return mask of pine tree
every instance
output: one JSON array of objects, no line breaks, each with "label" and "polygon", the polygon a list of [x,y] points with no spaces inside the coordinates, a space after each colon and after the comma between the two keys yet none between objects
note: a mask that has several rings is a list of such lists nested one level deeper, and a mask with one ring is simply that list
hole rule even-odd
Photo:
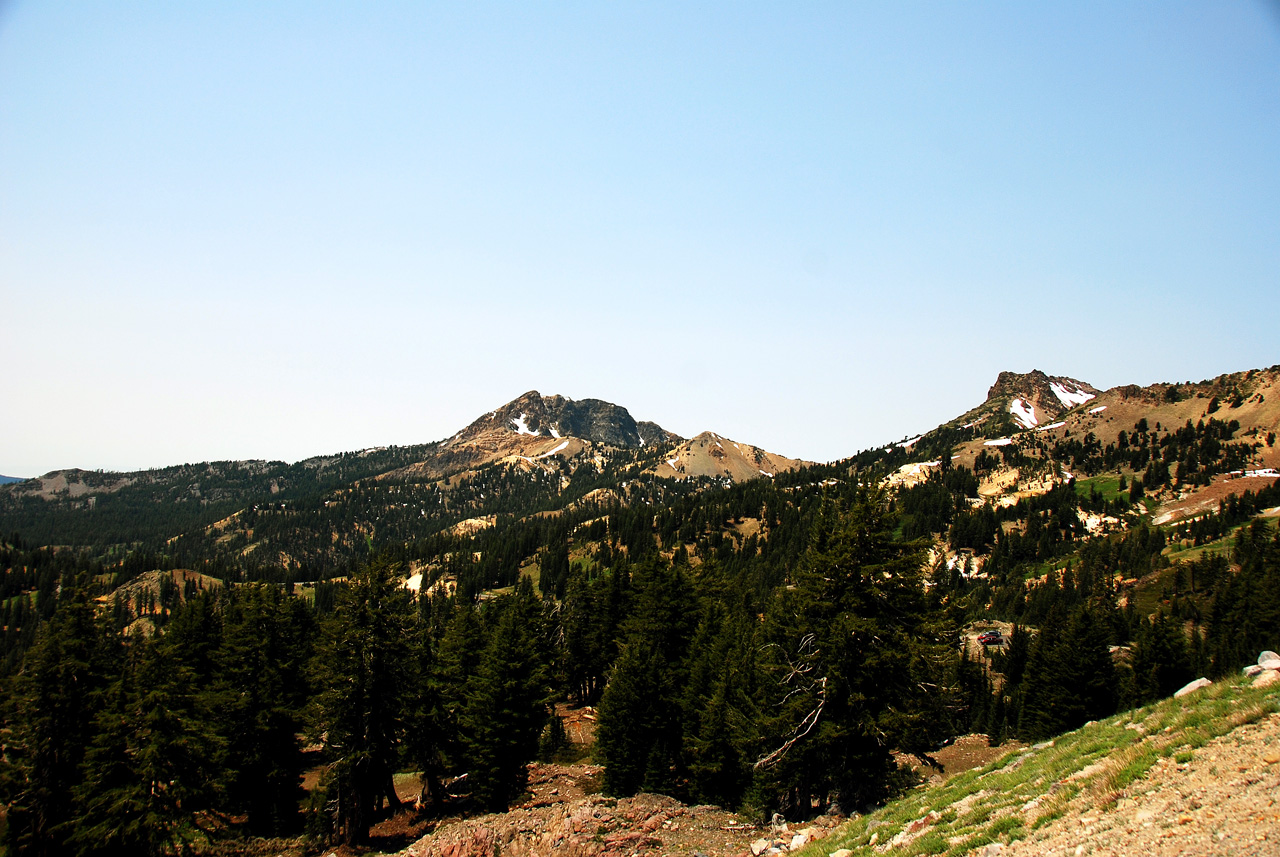
[{"label": "pine tree", "polygon": [[941,609],[926,594],[921,546],[894,537],[895,520],[881,491],[859,489],[847,514],[826,516],[830,524],[820,525],[792,590],[782,590],[770,605],[765,621],[762,687],[773,714],[763,724],[765,743],[755,763],[757,800],[766,812],[776,808],[796,817],[812,814],[814,800],[832,793],[845,809],[880,801],[889,792],[894,766],[890,749],[930,752],[946,728],[944,709],[954,692],[946,683],[955,654]]},{"label": "pine tree", "polygon": [[1160,612],[1152,621],[1143,623],[1132,647],[1132,662],[1135,698],[1132,704],[1141,704],[1168,696],[1192,679],[1192,667],[1186,639],[1179,623]]},{"label": "pine tree", "polygon": [[205,813],[218,804],[220,781],[215,763],[222,742],[209,725],[209,712],[198,709],[193,672],[162,636],[152,641],[134,643],[127,668],[105,696],[106,703],[95,720],[96,733],[82,763],[80,781],[72,791],[80,811],[70,824],[69,841],[80,855],[134,854],[159,855],[184,850],[191,842],[206,835],[200,826]]},{"label": "pine tree", "polygon": [[549,692],[546,669],[539,655],[534,619],[538,606],[530,591],[499,607],[502,612],[480,664],[462,716],[463,735],[472,796],[483,806],[492,811],[503,811],[524,789],[527,782],[527,765],[537,756],[538,738],[546,721]]},{"label": "pine tree", "polygon": [[668,666],[660,651],[648,647],[638,640],[624,645],[605,688],[598,710],[597,745],[605,766],[604,791],[612,795],[630,795],[639,791],[644,784],[653,747],[661,740],[665,715],[662,709],[669,694],[667,682]]},{"label": "pine tree", "polygon": [[280,835],[290,830],[296,821],[304,760],[296,736],[303,726],[302,713],[309,694],[304,669],[311,652],[312,622],[300,600],[284,594],[279,587],[257,584],[237,589],[225,612],[223,641],[216,655],[218,676],[211,699],[227,749],[222,761],[227,779],[228,811],[246,814],[249,831],[264,835]]},{"label": "pine tree", "polygon": [[7,805],[7,842],[11,853],[39,855],[66,854],[66,823],[80,812],[71,792],[80,779],[80,769],[93,734],[97,701],[121,665],[121,644],[106,629],[96,623],[83,584],[64,596],[54,619],[44,625],[37,645],[29,651],[21,673],[14,679],[11,698],[13,732],[5,746],[4,788]]},{"label": "pine tree", "polygon": [[685,683],[685,661],[696,618],[696,599],[684,568],[664,564],[651,557],[638,567],[632,581],[633,609],[623,624],[625,642],[600,702],[597,743],[606,760],[606,790],[613,794],[631,794],[641,788],[667,793],[675,792],[677,780],[682,779],[683,720],[680,705],[680,689]]},{"label": "pine tree", "polygon": [[329,760],[328,801],[336,837],[347,845],[363,842],[384,800],[394,809],[399,805],[393,782],[406,725],[405,717],[410,691],[416,679],[410,622],[414,614],[408,592],[401,584],[397,566],[381,558],[362,568],[339,594],[333,616],[323,624],[323,633],[313,665],[318,692],[313,730],[325,736],[325,752]]}]

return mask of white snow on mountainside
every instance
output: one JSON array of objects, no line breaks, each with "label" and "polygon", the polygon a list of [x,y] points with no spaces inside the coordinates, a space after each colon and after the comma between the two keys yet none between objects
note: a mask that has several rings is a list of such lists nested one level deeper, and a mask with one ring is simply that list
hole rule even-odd
[{"label": "white snow on mountainside", "polygon": [[1010,413],[1019,421],[1023,428],[1034,428],[1038,423],[1034,406],[1024,401],[1020,396],[1012,400],[1010,404]]},{"label": "white snow on mountainside", "polygon": [[522,412],[520,416],[511,420],[515,427],[517,434],[538,436],[540,432],[532,430],[526,424],[527,414]]},{"label": "white snow on mountainside", "polygon": [[1073,389],[1052,380],[1049,387],[1065,408],[1070,408],[1084,403],[1094,398],[1094,395],[1078,388]]}]

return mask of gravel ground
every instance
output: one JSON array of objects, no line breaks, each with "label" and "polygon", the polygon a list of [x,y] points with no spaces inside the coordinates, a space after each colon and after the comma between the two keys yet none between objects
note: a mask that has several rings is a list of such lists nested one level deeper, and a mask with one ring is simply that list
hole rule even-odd
[{"label": "gravel ground", "polygon": [[1169,857],[1173,855],[1230,855],[1234,857],[1270,857],[1280,854],[1280,714],[1273,714],[1256,723],[1243,726],[1195,751],[1191,761],[1181,764],[1170,758],[1160,760],[1144,778],[1129,785],[1116,805],[1105,812],[1070,813],[1008,847],[991,851],[1005,857],[1062,855],[1108,857]]}]

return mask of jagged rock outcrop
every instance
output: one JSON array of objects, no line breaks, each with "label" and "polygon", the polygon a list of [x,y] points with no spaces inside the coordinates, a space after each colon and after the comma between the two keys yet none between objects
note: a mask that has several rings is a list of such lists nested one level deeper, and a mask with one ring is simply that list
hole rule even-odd
[{"label": "jagged rock outcrop", "polygon": [[637,422],[625,408],[599,399],[574,400],[559,395],[543,396],[536,391],[531,391],[475,421],[452,439],[446,442],[446,446],[464,444],[484,435],[497,431],[533,437],[560,438],[573,437],[609,446],[631,449],[681,440],[678,436],[651,422]]},{"label": "jagged rock outcrop", "polygon": [[1021,428],[1029,428],[1052,422],[1068,411],[1096,397],[1101,391],[1086,382],[1064,376],[1049,376],[1038,369],[1028,373],[1002,372],[988,392],[987,402],[999,405],[1001,409],[1010,414]]}]

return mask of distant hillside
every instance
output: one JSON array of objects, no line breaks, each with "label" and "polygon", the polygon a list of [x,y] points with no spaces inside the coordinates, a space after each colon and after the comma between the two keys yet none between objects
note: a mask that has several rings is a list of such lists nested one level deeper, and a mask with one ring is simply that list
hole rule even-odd
[{"label": "distant hillside", "polygon": [[8,476],[0,475],[0,485],[14,483],[24,481],[24,478],[20,477],[12,477]]},{"label": "distant hillside", "polygon": [[[482,416],[443,441],[413,446],[378,448],[292,463],[254,461],[214,462],[127,473],[63,470],[0,489],[0,531],[18,533],[33,545],[87,546],[101,554],[122,545],[189,563],[214,562],[272,576],[284,573],[308,579],[344,573],[377,550],[408,545],[448,532],[462,520],[501,517],[500,532],[517,519],[578,509],[585,515],[595,506],[646,502],[795,469],[800,462],[707,434],[689,442],[653,422],[635,420],[626,408],[597,399],[572,400],[531,391]],[[513,558],[482,578],[509,583],[520,565]],[[659,480],[642,487],[636,477],[646,474]],[[663,462],[679,459],[678,471]],[[658,487],[668,480],[679,487]]]},{"label": "distant hillside", "polygon": [[[611,403],[527,393],[438,443],[366,451],[304,462],[216,462],[120,475],[68,470],[0,489],[0,618],[5,626],[0,677],[26,669],[45,622],[93,597],[103,622],[50,625],[51,634],[120,632],[96,645],[150,647],[169,664],[205,665],[209,698],[181,714],[213,723],[221,747],[241,739],[238,719],[207,716],[226,700],[248,699],[262,669],[311,660],[319,694],[302,685],[276,711],[331,705],[328,723],[343,723],[352,680],[394,662],[400,722],[452,741],[453,723],[430,712],[467,711],[463,724],[489,724],[509,711],[529,718],[519,760],[536,752],[550,693],[593,724],[603,787],[614,796],[640,791],[703,806],[754,806],[754,852],[799,850],[813,833],[780,824],[858,811],[850,826],[820,847],[911,854],[1034,849],[1064,853],[1140,776],[1208,767],[1208,779],[1244,764],[1209,747],[1216,733],[1274,712],[1275,693],[1228,682],[1245,667],[1280,682],[1280,612],[1269,593],[1280,592],[1279,366],[1199,382],[1104,389],[1045,372],[1002,373],[981,404],[936,429],[829,464],[798,462],[707,431],[685,441]],[[440,763],[438,799],[476,801],[486,787],[466,760],[515,736],[515,728],[473,730],[485,744],[447,754],[407,733],[385,736],[386,759],[403,759],[406,770],[384,770],[387,780]],[[873,815],[875,806],[911,784],[900,762],[947,765],[1012,738],[1032,748]],[[676,819],[646,812],[643,838],[615,829],[583,848],[662,846]],[[413,664],[442,663],[441,705],[424,706]],[[272,628],[300,646],[292,663],[267,650],[242,659]],[[1196,698],[1124,715],[1167,697],[1201,675],[1218,683]],[[1214,813],[1241,794],[1240,820],[1276,787],[1217,793]],[[270,741],[295,766],[299,724],[287,723]],[[1122,805],[1111,834],[1148,823]],[[185,673],[166,667],[146,674],[186,686]],[[240,696],[224,694],[221,678],[245,683]],[[722,817],[714,835],[748,828]],[[297,773],[280,805],[294,810]]]}]

